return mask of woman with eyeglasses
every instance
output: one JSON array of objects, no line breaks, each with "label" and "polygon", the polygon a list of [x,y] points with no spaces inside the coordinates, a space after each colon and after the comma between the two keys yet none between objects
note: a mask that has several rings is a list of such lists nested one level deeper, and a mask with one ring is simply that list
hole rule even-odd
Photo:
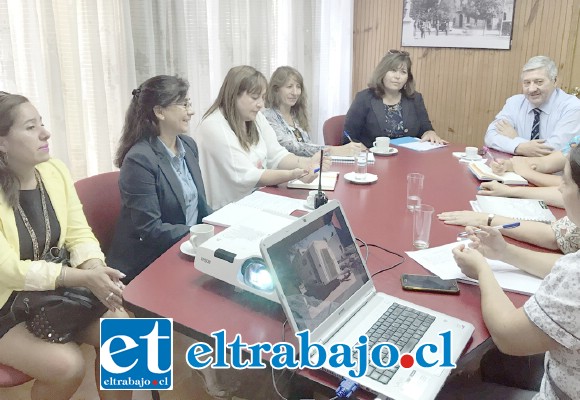
[{"label": "woman with eyeglasses", "polygon": [[[358,93],[346,115],[345,126],[345,131],[353,140],[362,142],[366,146],[370,148],[377,137],[388,137],[393,138],[406,137],[416,137],[433,143],[444,144],[448,142],[438,136],[431,123],[421,94],[415,91],[415,83],[411,69],[412,64],[408,51],[390,50],[379,63],[375,69],[368,84],[368,88]],[[349,141],[345,136],[344,143]]]},{"label": "woman with eyeglasses", "polygon": [[[264,106],[267,82],[262,73],[250,66],[242,65],[230,69],[223,82],[216,100],[205,114],[199,127],[194,135],[200,150],[200,165],[204,179],[208,182],[208,202],[215,209],[221,208],[229,203],[237,201],[250,194],[258,187],[281,184],[299,178],[305,182],[312,182],[318,175],[318,166],[320,162],[320,153],[315,154],[311,157],[301,157],[290,153],[278,143],[275,133],[261,111]],[[323,169],[330,165],[330,161],[325,157]]]},{"label": "woman with eyeglasses", "polygon": [[189,84],[186,80],[175,76],[160,75],[149,79],[132,92],[133,96],[127,112],[115,162],[120,169],[120,186],[122,206],[113,241],[106,260],[127,275],[125,282],[129,282],[175,243],[189,232],[190,227],[198,223],[212,211],[206,200],[204,184],[199,166],[198,149],[194,140],[186,135],[193,112],[187,95]]},{"label": "woman with eyeglasses", "polygon": [[302,76],[298,70],[289,66],[282,66],[275,70],[270,80],[266,95],[266,108],[262,112],[274,130],[279,143],[290,152],[298,156],[311,157],[322,149],[327,149],[330,155],[350,156],[361,151],[361,144],[352,142],[341,146],[326,146],[313,143],[308,132],[309,126],[307,107],[307,96]]}]

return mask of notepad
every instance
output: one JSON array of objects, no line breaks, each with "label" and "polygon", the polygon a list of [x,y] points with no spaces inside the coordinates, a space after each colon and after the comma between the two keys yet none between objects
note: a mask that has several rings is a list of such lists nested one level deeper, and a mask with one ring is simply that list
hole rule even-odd
[{"label": "notepad", "polygon": [[[355,157],[353,156],[331,156],[331,159],[333,163],[354,163],[355,161]],[[367,163],[370,164],[374,164],[375,162],[375,158],[373,153],[369,152],[367,158]]]},{"label": "notepad", "polygon": [[[326,171],[321,173],[321,177],[322,181],[321,182],[322,190],[330,191],[334,191],[338,178],[340,172],[332,171]],[[300,180],[293,180],[288,182],[287,187],[297,189],[318,189],[318,178],[313,181],[314,182],[306,183]]]},{"label": "notepad", "polygon": [[536,221],[549,223],[557,220],[544,201],[535,199],[524,199],[476,195],[479,212],[496,214],[510,218],[522,220]]},{"label": "notepad", "polygon": [[[460,245],[459,241],[449,244],[424,250],[407,252],[407,255],[432,273],[444,279],[457,279],[465,283],[478,284],[477,280],[472,279],[463,274],[453,258],[452,249]],[[504,290],[523,294],[532,295],[537,291],[542,281],[542,279],[527,273],[509,264],[496,260],[488,260],[488,262],[498,283]],[[461,244],[468,244],[470,241],[462,241]]]},{"label": "notepad", "polygon": [[506,172],[505,174],[501,175],[494,174],[491,168],[482,161],[478,161],[476,162],[472,162],[468,164],[469,170],[481,181],[489,181],[496,180],[505,184],[512,185],[528,185],[528,181],[520,175],[513,172]]},{"label": "notepad", "polygon": [[402,138],[392,139],[390,143],[397,146],[407,148],[416,151],[421,151],[419,152],[427,151],[447,146],[443,144],[435,144],[427,141],[423,142],[419,138],[413,137],[400,137]]}]

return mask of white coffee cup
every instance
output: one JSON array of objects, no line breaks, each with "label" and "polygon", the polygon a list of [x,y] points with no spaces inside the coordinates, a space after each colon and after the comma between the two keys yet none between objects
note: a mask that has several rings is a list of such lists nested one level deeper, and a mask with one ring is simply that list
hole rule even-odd
[{"label": "white coffee cup", "polygon": [[478,148],[476,147],[466,147],[465,150],[465,158],[471,160],[477,159],[478,157]]},{"label": "white coffee cup", "polygon": [[373,146],[378,150],[384,152],[389,151],[390,145],[390,138],[388,137],[377,137],[375,141],[373,142]]},{"label": "white coffee cup", "polygon": [[190,236],[189,241],[192,246],[195,252],[199,246],[206,241],[211,238],[214,234],[214,226],[206,224],[198,224],[190,227]]},{"label": "white coffee cup", "polygon": [[308,207],[313,209],[315,205],[315,197],[318,192],[317,190],[312,190],[308,192],[310,193],[309,194],[306,200],[306,204]]}]

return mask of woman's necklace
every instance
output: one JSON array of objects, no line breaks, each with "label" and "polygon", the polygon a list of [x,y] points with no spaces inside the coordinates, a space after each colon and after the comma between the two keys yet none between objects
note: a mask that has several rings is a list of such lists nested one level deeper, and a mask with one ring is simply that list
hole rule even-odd
[{"label": "woman's necklace", "polygon": [[18,210],[20,215],[31,238],[33,245],[33,249],[34,261],[39,260],[45,256],[49,249],[51,238],[51,231],[46,199],[46,195],[43,183],[38,172],[35,169],[35,177],[40,190],[42,207],[45,225],[45,245],[41,254],[37,236],[20,204],[18,204]]}]

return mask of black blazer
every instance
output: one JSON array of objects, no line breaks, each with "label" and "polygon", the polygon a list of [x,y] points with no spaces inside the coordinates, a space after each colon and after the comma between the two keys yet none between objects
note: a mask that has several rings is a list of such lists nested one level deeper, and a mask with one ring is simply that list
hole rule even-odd
[{"label": "black blazer", "polygon": [[[381,98],[376,97],[372,89],[365,89],[357,94],[346,115],[344,130],[356,141],[360,141],[367,147],[372,147],[376,137],[385,136],[389,136],[386,131],[387,128],[385,108]],[[405,136],[420,137],[426,132],[433,129],[421,94],[417,92],[411,97],[406,97],[403,93],[401,100],[402,113]],[[344,137],[344,143],[348,143],[348,139]]]},{"label": "black blazer", "polygon": [[[149,140],[141,140],[130,149],[123,162],[120,172],[119,186],[121,194],[122,208],[111,247],[107,255],[107,264],[118,269],[127,275],[123,282],[127,283],[131,280],[180,239],[189,232],[189,226],[185,224],[185,203],[182,187],[170,163],[169,155],[156,137]],[[184,145],[186,163],[195,183],[198,193],[198,223],[213,210],[207,204],[204,186],[200,170],[197,145],[191,137],[179,135]]]}]

